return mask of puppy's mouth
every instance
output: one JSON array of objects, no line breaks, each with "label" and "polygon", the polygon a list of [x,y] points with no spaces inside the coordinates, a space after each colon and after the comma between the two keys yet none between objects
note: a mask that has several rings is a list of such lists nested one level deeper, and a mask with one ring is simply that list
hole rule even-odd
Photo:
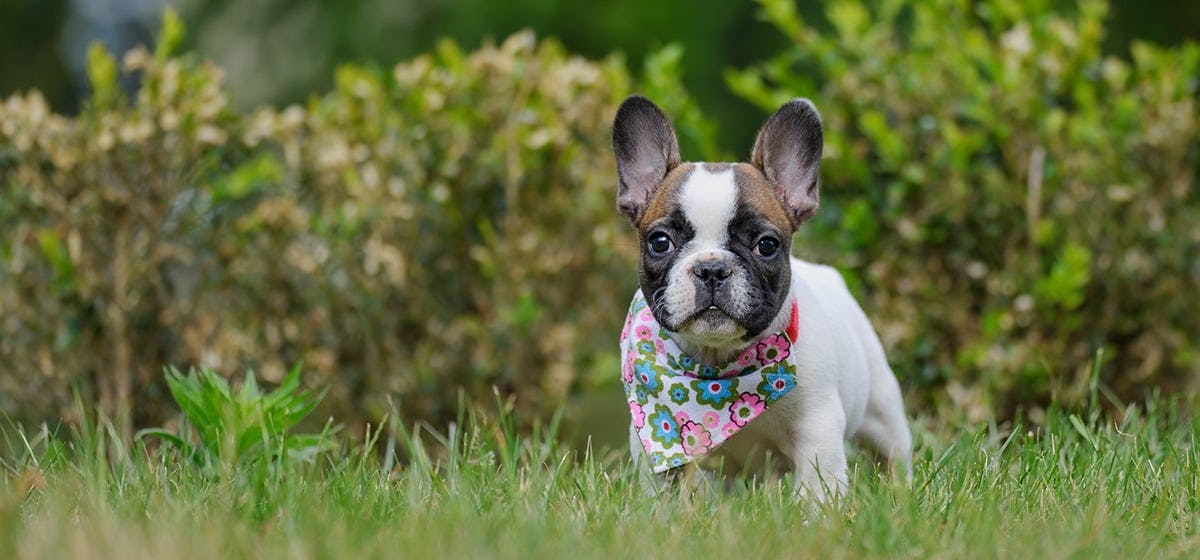
[{"label": "puppy's mouth", "polygon": [[746,330],[727,312],[714,302],[706,307],[701,307],[680,323],[680,331],[699,338],[715,341],[723,341],[733,338],[739,338]]},{"label": "puppy's mouth", "polygon": [[730,318],[730,315],[718,306],[713,304],[705,308],[698,310],[688,320],[718,320],[722,318]]}]

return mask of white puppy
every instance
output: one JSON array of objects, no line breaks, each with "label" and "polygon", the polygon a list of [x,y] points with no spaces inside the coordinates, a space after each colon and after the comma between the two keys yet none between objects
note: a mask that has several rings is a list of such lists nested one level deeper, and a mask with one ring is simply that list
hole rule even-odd
[{"label": "white puppy", "polygon": [[911,440],[899,387],[871,324],[835,269],[790,258],[792,234],[818,207],[818,168],[823,142],[820,118],[810,101],[797,99],[784,105],[766,122],[755,143],[751,163],[681,163],[675,132],[666,116],[650,100],[635,96],[625,100],[614,121],[613,140],[619,174],[618,207],[638,231],[640,246],[639,285],[622,338],[623,377],[631,413],[630,444],[633,457],[658,474],[688,464],[707,465],[718,461],[727,469],[762,472],[768,453],[787,462],[801,487],[819,497],[843,491],[847,483],[846,439],[855,437],[910,477]]}]

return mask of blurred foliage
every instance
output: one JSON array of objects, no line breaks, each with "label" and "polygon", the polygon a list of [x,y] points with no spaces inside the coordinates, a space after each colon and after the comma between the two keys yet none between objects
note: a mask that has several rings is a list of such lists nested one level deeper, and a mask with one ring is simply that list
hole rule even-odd
[{"label": "blurred foliage", "polygon": [[[88,95],[83,68],[88,44],[99,39],[110,51],[121,52],[150,39],[163,5],[175,5],[192,31],[183,46],[217,62],[226,71],[235,109],[246,110],[265,103],[278,106],[304,101],[313,91],[329,91],[337,65],[407,59],[432,49],[443,36],[465,45],[476,45],[488,37],[501,38],[527,27],[541,36],[557,37],[570,52],[598,59],[617,49],[639,65],[652,53],[672,42],[684,47],[684,84],[721,130],[720,147],[744,158],[762,117],[758,110],[725,89],[720,76],[730,67],[743,67],[785,48],[787,40],[759,20],[754,2],[715,0],[613,0],[602,2],[575,0],[256,0],[153,0],[102,2],[91,0],[0,0],[0,97],[32,87],[41,90],[56,111],[73,114]],[[1133,37],[1171,45],[1187,38],[1200,39],[1200,3],[1193,0],[1114,0],[1106,25],[1105,53],[1127,57]],[[796,0],[798,13],[807,14],[819,9],[820,0]],[[813,24],[825,31],[827,22],[814,19]],[[133,87],[137,82],[125,79],[123,86]]]},{"label": "blurred foliage", "polygon": [[[540,36],[557,37],[570,53],[598,59],[618,50],[639,66],[669,44],[681,44],[689,56],[682,59],[684,83],[700,104],[723,118],[721,146],[742,155],[758,125],[758,109],[736,97],[722,85],[721,72],[775,53],[787,43],[757,19],[753,3],[718,0],[668,0],[650,3],[634,0],[599,2],[527,0],[500,2],[485,0],[165,0],[100,2],[89,0],[0,0],[0,63],[0,96],[38,87],[56,111],[73,114],[89,94],[82,67],[90,41],[101,41],[110,51],[121,52],[150,39],[163,5],[176,6],[191,31],[182,46],[218,63],[226,73],[234,109],[249,110],[263,104],[282,105],[304,102],[312,92],[331,90],[336,67],[348,63],[370,66],[413,57],[433,49],[443,37],[469,46],[531,28]],[[137,81],[124,79],[121,83],[131,92]]]},{"label": "blurred foliage", "polygon": [[[301,104],[246,112],[234,105],[221,68],[180,50],[192,44],[169,11],[155,49],[135,48],[119,60],[102,47],[87,52],[88,98],[75,118],[56,112],[38,90],[9,96],[0,106],[0,410],[23,419],[72,417],[71,388],[101,403],[123,426],[159,424],[174,410],[158,370],[163,364],[198,365],[227,375],[252,368],[272,384],[284,380],[287,364],[304,361],[308,383],[331,387],[320,411],[350,423],[383,415],[393,396],[407,418],[451,418],[461,395],[482,406],[494,406],[493,386],[527,419],[556,407],[572,392],[616,379],[615,333],[634,280],[635,245],[612,206],[614,179],[607,129],[617,103],[634,89],[655,98],[675,120],[689,159],[726,158],[729,138],[704,116],[680,78],[687,64],[709,64],[705,56],[670,44],[644,57],[641,78],[632,76],[621,56],[587,60],[525,32],[467,53],[450,41],[391,69],[359,64],[337,69],[332,91]],[[1047,1],[828,2],[824,18],[802,18],[790,1],[762,0],[761,9],[792,45],[773,59],[726,76],[733,91],[768,112],[796,94],[814,98],[826,118],[825,207],[801,233],[801,252],[841,266],[879,328],[911,401],[981,416],[1048,401],[1078,402],[1086,393],[1093,352],[1104,347],[1101,384],[1118,397],[1140,397],[1145,387],[1195,387],[1200,329],[1197,102],[1200,48],[1132,43],[1128,59],[1105,54],[1106,5],[1088,0],[1069,10]]]},{"label": "blurred foliage", "polygon": [[[757,20],[753,3],[721,0],[666,0],[652,3],[639,0],[611,0],[604,2],[521,0],[498,2],[490,0],[261,0],[252,3],[232,0],[192,0],[180,6],[197,33],[194,47],[205,56],[221,62],[229,71],[238,106],[248,107],[269,101],[287,103],[329,88],[332,67],[346,61],[399,60],[432,49],[443,36],[462,44],[475,44],[493,37],[504,37],[528,27],[541,36],[555,36],[572,53],[601,59],[616,49],[640,66],[670,44],[682,45],[688,56],[681,59],[683,83],[705,108],[721,107],[722,122],[721,148],[743,153],[757,127],[757,109],[724,89],[720,75],[726,68],[744,65],[779,51],[787,43]],[[685,143],[683,149],[690,154],[693,147]]]},{"label": "blurred foliage", "polygon": [[[381,417],[395,396],[404,415],[441,420],[456,412],[460,393],[494,406],[493,387],[514,398],[526,417],[553,409],[574,389],[615,372],[614,338],[633,282],[633,246],[612,206],[615,178],[607,130],[617,105],[636,83],[619,56],[593,61],[568,55],[559,44],[523,33],[467,53],[451,42],[386,72],[353,66],[338,69],[335,90],[301,105],[241,115],[231,108],[220,69],[190,54],[172,54],[182,30],[169,12],[158,50],[134,49],[119,66],[141,76],[142,88],[131,98],[115,87],[117,62],[100,47],[88,56],[93,95],[77,119],[54,114],[38,92],[9,97],[0,107],[0,356],[0,409],[22,418],[73,417],[69,399],[73,385],[122,421],[132,406],[136,426],[160,422],[172,408],[158,372],[163,364],[197,364],[227,374],[252,367],[271,383],[284,379],[285,365],[303,360],[311,382],[331,387],[322,410],[346,420]],[[678,51],[669,49],[647,59],[652,76],[643,86],[689,125],[682,131],[704,154],[715,154],[714,138],[678,81]]]},{"label": "blurred foliage", "polygon": [[802,232],[801,250],[840,264],[873,315],[897,372],[916,397],[944,403],[977,418],[1055,399],[1076,404],[1086,393],[1092,357],[1099,347],[1106,349],[1101,382],[1120,398],[1141,398],[1149,387],[1195,388],[1200,362],[1200,201],[1196,175],[1200,171],[1199,46],[1190,43],[1170,49],[1135,41],[1130,61],[1102,54],[1107,4],[1086,0],[1069,10],[1044,1],[827,1],[825,26],[803,19],[788,0],[760,0],[766,15],[795,45],[771,60],[727,76],[730,87],[768,111],[794,95],[813,97],[826,120],[823,210]]}]

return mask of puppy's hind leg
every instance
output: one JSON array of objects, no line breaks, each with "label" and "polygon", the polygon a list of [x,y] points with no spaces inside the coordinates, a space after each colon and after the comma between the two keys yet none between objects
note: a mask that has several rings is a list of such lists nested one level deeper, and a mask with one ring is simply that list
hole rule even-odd
[{"label": "puppy's hind leg", "polygon": [[855,436],[879,457],[886,460],[896,472],[902,474],[907,482],[912,480],[912,438],[905,413],[898,382],[885,361],[881,367],[873,367],[870,392],[865,416]]}]

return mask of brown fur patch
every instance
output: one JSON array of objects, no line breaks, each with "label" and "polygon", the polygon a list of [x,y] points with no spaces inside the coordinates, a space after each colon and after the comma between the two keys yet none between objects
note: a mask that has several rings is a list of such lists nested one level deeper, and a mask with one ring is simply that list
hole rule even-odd
[{"label": "brown fur patch", "polygon": [[735,172],[735,182],[738,188],[739,204],[749,204],[770,221],[782,232],[790,232],[795,230],[785,206],[780,191],[765,176],[760,169],[751,164],[739,163],[733,164]]},{"label": "brown fur patch", "polygon": [[637,228],[644,233],[646,228],[671,212],[675,206],[678,199],[678,192],[681,186],[685,183],[697,165],[688,161],[673,168],[653,192],[651,199],[637,224]]},{"label": "brown fur patch", "polygon": [[781,231],[789,232],[794,230],[793,226],[778,189],[768,180],[759,168],[747,163],[718,163],[704,162],[700,163],[686,162],[673,168],[655,190],[650,201],[637,226],[639,230],[645,232],[646,228],[671,212],[678,202],[678,192],[698,166],[710,173],[720,173],[732,168],[738,190],[739,204],[749,204],[770,221]]}]

